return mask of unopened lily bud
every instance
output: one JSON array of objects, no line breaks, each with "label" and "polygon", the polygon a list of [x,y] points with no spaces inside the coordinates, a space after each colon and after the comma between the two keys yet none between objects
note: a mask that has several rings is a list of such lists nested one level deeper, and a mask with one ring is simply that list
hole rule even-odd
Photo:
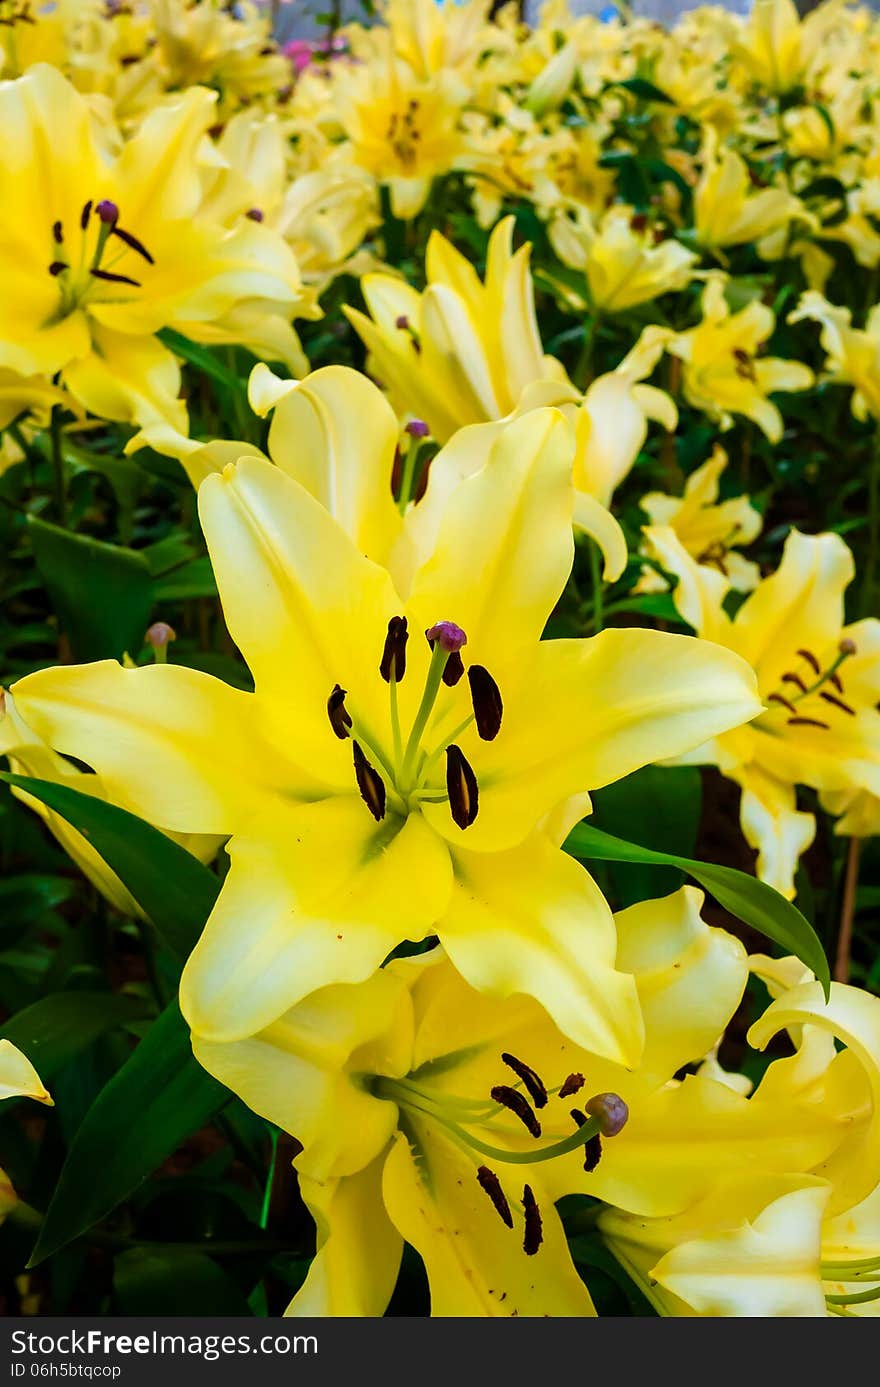
[{"label": "unopened lily bud", "polygon": [[587,1113],[598,1120],[602,1135],[612,1137],[618,1134],[626,1124],[629,1114],[628,1106],[620,1096],[614,1093],[602,1093],[592,1097],[584,1106]]},{"label": "unopened lily bud", "polygon": [[531,85],[524,104],[527,110],[538,116],[558,107],[565,99],[574,81],[577,69],[577,54],[574,44],[568,43],[555,54]]},{"label": "unopened lily bud", "polygon": [[405,425],[405,431],[412,439],[423,439],[430,435],[430,429],[427,423],[420,419],[412,419]]},{"label": "unopened lily bud", "polygon": [[451,621],[439,621],[426,630],[425,634],[428,641],[432,646],[439,644],[441,648],[449,653],[458,653],[467,642],[467,636],[463,629]]},{"label": "unopened lily bud", "polygon": [[119,210],[117,205],[111,200],[106,199],[99,201],[94,210],[102,223],[109,225],[115,225],[119,218]]}]

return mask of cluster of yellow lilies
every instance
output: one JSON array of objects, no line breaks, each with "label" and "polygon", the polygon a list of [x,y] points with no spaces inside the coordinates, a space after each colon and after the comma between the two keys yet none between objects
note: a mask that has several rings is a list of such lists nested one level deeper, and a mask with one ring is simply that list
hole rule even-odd
[{"label": "cluster of yellow lilies", "polygon": [[[120,426],[134,460],[146,446],[180,462],[192,484],[228,631],[254,679],[251,693],[168,658],[168,628],[152,628],[156,657],[40,668],[2,694],[0,749],[15,772],[72,786],[135,813],[210,863],[224,844],[229,863],[217,903],[180,979],[180,1004],[198,1061],[258,1114],[297,1138],[300,1189],[317,1225],[317,1252],[290,1315],[382,1316],[408,1243],[424,1259],[434,1316],[594,1315],[555,1206],[565,1194],[592,1195],[599,1234],[661,1315],[870,1316],[880,1308],[880,998],[841,981],[824,990],[799,960],[755,954],[701,917],[702,894],[693,887],[613,913],[588,871],[561,847],[597,790],[654,763],[715,765],[741,789],[741,824],[761,878],[789,898],[817,821],[797,794],[806,785],[845,837],[880,832],[880,623],[868,607],[846,618],[855,560],[841,534],[788,532],[769,571],[749,555],[765,519],[721,441],[742,420],[771,448],[784,439],[793,400],[833,385],[850,389],[854,428],[880,424],[880,315],[834,300],[842,258],[867,280],[880,264],[880,25],[869,11],[829,0],[800,21],[791,0],[757,0],[747,20],[716,9],[688,12],[671,32],[643,20],[572,18],[557,0],[526,30],[510,5],[490,23],[486,0],[389,0],[377,25],[352,25],[292,57],[272,42],[269,10],[204,0],[0,0],[0,468],[14,467],[51,416],[71,430]],[[632,624],[583,637],[543,638],[582,544],[595,545],[597,589],[633,568],[637,593],[668,592],[689,635]],[[250,351],[248,440],[211,437],[196,429],[179,342]],[[674,446],[681,418],[699,419],[711,442],[685,478],[640,497],[645,522],[634,541],[615,499],[649,439]],[[752,977],[769,996],[747,1044],[775,1054],[757,1084],[721,1065],[717,1049]],[[139,905],[84,835],[19,790],[114,909],[134,917]],[[333,314],[366,363],[314,365],[294,326]],[[572,371],[550,349],[536,307],[536,285],[582,334]],[[24,1055],[0,1041],[0,1094],[52,1102]],[[801,280],[798,296],[769,302],[760,273],[784,261]],[[661,191],[642,209],[629,178],[641,159],[662,163]],[[824,364],[766,350],[781,326]],[[525,204],[542,247],[540,273],[516,224]],[[601,334],[623,346],[609,369],[596,369]],[[872,474],[872,542],[876,549],[880,481]],[[745,246],[758,269],[736,273]]]}]

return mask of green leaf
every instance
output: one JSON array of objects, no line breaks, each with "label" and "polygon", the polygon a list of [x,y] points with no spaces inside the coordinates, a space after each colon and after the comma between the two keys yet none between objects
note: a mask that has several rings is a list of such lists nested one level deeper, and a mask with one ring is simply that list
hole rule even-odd
[{"label": "green leaf", "polygon": [[157,1245],[133,1248],[120,1254],[115,1260],[114,1287],[117,1313],[122,1315],[151,1316],[205,1315],[242,1317],[251,1315],[246,1298],[229,1275],[205,1254],[176,1248],[173,1243],[166,1249]]},{"label": "green leaf", "polygon": [[34,517],[28,517],[28,527],[35,560],[61,624],[71,643],[76,658],[83,661],[120,657],[127,651],[140,650],[149,622],[154,600],[152,576],[144,558],[136,552],[85,536],[72,533]]},{"label": "green leaf", "polygon": [[217,597],[217,587],[210,559],[206,556],[200,556],[156,578],[155,582],[156,600],[162,602],[203,597]]},{"label": "green leaf", "polygon": [[147,1015],[147,1004],[139,998],[106,992],[86,991],[70,991],[57,993],[44,997],[15,1015],[0,1028],[0,1039],[7,1039],[23,1051],[34,1065],[43,1080],[107,1031]]},{"label": "green leaf", "polygon": [[122,809],[69,787],[2,771],[0,779],[29,792],[84,835],[108,865],[113,869],[173,950],[183,959],[191,952],[219,891],[219,882],[212,872],[183,848],[149,824]]},{"label": "green leaf", "polygon": [[157,335],[166,347],[182,359],[236,394],[243,393],[243,383],[239,376],[221,363],[209,348],[193,342],[182,334],[170,328],[164,328]]},{"label": "green leaf", "polygon": [[645,78],[639,77],[635,77],[610,84],[626,89],[641,100],[670,104],[674,104],[672,98]]},{"label": "green leaf", "polygon": [[189,1031],[174,1000],[160,1016],[128,1060],[99,1093],[76,1132],[29,1264],[36,1265],[104,1218],[125,1199],[191,1134],[212,1118],[230,1098],[229,1092],[206,1073],[192,1056]]},{"label": "green leaf", "polygon": [[793,903],[787,900],[766,883],[730,867],[699,862],[688,858],[647,849],[614,837],[583,822],[572,831],[565,843],[566,850],[576,857],[591,860],[643,863],[677,867],[699,882],[730,913],[764,934],[788,953],[794,954],[816,974],[828,998],[830,987],[829,966],[819,939],[812,927]]},{"label": "green leaf", "polygon": [[[634,835],[651,850],[688,856],[694,852],[702,802],[702,783],[699,769],[695,767],[666,767],[647,766],[595,793],[593,797],[594,810],[589,825],[615,837],[628,838]],[[617,863],[608,866],[616,906],[622,908],[641,900],[659,897],[677,889],[682,884],[682,873],[678,869],[653,864]]]}]

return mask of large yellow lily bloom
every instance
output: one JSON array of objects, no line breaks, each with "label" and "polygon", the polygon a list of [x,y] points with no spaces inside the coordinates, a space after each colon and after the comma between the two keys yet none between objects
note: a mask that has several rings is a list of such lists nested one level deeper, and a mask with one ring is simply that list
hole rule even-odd
[{"label": "large yellow lily bloom", "polygon": [[[194,1054],[205,1067],[259,1113],[295,1136],[305,1147],[295,1161],[302,1191],[318,1225],[318,1255],[287,1313],[295,1315],[382,1315],[394,1285],[404,1239],[416,1247],[427,1266],[433,1316],[593,1315],[589,1296],[574,1272],[553,1201],[563,1192],[588,1191],[583,1145],[555,1157],[552,1149],[576,1131],[573,1106],[584,1120],[590,1097],[599,1092],[621,1095],[632,1110],[676,1069],[714,1044],[739,1002],[747,976],[747,958],[738,940],[700,919],[701,893],[688,888],[664,900],[646,902],[616,917],[622,952],[634,976],[645,1018],[646,1046],[636,1074],[571,1045],[536,1003],[520,997],[501,1002],[475,993],[440,952],[393,964],[361,985],[325,987],[253,1038],[224,1045],[193,1035]],[[517,1098],[491,1092],[497,1084],[522,1087],[509,1059],[527,1064],[537,1080]],[[530,1243],[521,1198],[526,1183],[543,1224],[539,1239]],[[518,1105],[541,1136],[530,1135],[509,1104]],[[593,1138],[593,1166],[612,1145]]]},{"label": "large yellow lily bloom", "polygon": [[694,230],[698,244],[710,250],[756,241],[790,224],[793,219],[810,220],[809,216],[800,200],[785,189],[770,187],[755,191],[751,183],[747,164],[729,145],[719,148],[717,134],[710,128],[702,149],[703,171],[694,192]]},{"label": "large yellow lily bloom", "polygon": [[[736,1148],[738,1163],[717,1162],[709,1145],[702,1151],[707,1167],[715,1167],[715,1181],[696,1188],[693,1202],[662,1217],[647,1217],[617,1210],[602,1213],[599,1225],[614,1251],[661,1313],[677,1315],[754,1316],[823,1316],[827,1314],[876,1314],[880,1292],[880,1186],[877,1179],[880,1142],[880,1001],[866,992],[835,982],[827,1004],[817,982],[801,982],[779,993],[748,1036],[759,1049],[784,1027],[799,1046],[793,1057],[772,1063],[756,1093],[742,1109],[766,1105],[788,1114],[790,1166],[767,1163],[766,1154],[746,1134],[744,1122],[738,1133],[727,1127],[710,1138]],[[837,1138],[821,1160],[809,1127],[823,1111],[837,1128]],[[607,1164],[612,1165],[624,1140],[610,1149]],[[767,960],[771,977],[781,964]],[[674,1104],[667,1115],[674,1130]]]},{"label": "large yellow lily bloom", "polygon": [[0,85],[0,123],[8,133],[0,175],[0,194],[5,210],[0,233],[0,255],[8,271],[0,298],[0,365],[27,375],[60,373],[63,384],[81,404],[102,417],[143,422],[158,416],[185,428],[186,412],[178,397],[180,378],[177,362],[154,334],[169,325],[198,340],[262,340],[254,324],[275,323],[291,334],[282,314],[291,312],[300,287],[294,257],[279,236],[245,217],[232,230],[200,218],[199,149],[211,120],[216,96],[198,87],[151,113],[115,159],[99,143],[87,101],[54,69],[39,64],[17,81]]},{"label": "large yellow lily bloom", "polygon": [[644,530],[651,549],[668,573],[679,579],[673,598],[682,617],[702,635],[736,650],[755,670],[766,711],[748,727],[716,740],[700,752],[698,758],[717,765],[742,786],[741,821],[746,840],[759,851],[758,873],[784,894],[793,895],[793,878],[799,856],[810,845],[815,829],[814,817],[796,809],[795,785],[807,784],[821,791],[880,790],[880,715],[876,707],[880,686],[880,622],[871,618],[846,627],[844,623],[844,592],[854,573],[852,557],[842,538],[832,533],[808,538],[794,530],[787,539],[781,564],[775,573],[763,579],[730,620],[722,606],[730,581],[721,571],[696,563],[669,526]]},{"label": "large yellow lily bloom", "polygon": [[614,206],[596,224],[585,208],[573,217],[559,217],[549,225],[549,236],[555,252],[563,263],[584,273],[588,304],[599,314],[620,313],[670,292],[684,288],[692,278],[699,257],[673,238],[656,240],[652,226],[631,208]]},{"label": "large yellow lily bloom", "polygon": [[[728,465],[728,456],[722,447],[716,444],[709,459],[693,471],[687,480],[681,497],[658,492],[648,493],[641,498],[640,507],[649,517],[652,526],[667,526],[673,530],[682,545],[696,562],[718,569],[728,580],[734,591],[749,592],[756,586],[761,574],[758,565],[737,552],[739,548],[751,544],[761,532],[763,519],[746,494],[718,501],[720,479]],[[646,569],[639,585],[641,591],[665,590],[661,576]]]},{"label": "large yellow lily bloom", "polygon": [[[231,833],[231,868],[215,910],[185,970],[180,999],[193,1029],[214,1039],[235,1039],[258,1031],[321,984],[365,979],[403,938],[438,933],[454,963],[475,987],[503,995],[519,991],[539,997],[562,1029],[598,1053],[637,1058],[641,1028],[630,978],[615,971],[612,916],[588,874],[555,845],[584,811],[584,793],[655,759],[683,752],[755,715],[754,678],[738,657],[701,641],[650,631],[609,629],[590,641],[538,640],[568,576],[572,558],[571,434],[556,411],[536,410],[514,422],[492,440],[483,466],[435,502],[429,545],[416,553],[410,584],[396,588],[388,571],[368,558],[318,500],[278,467],[253,456],[206,478],[199,491],[200,512],[229,628],[255,678],[256,694],[243,693],[194,670],[163,665],[127,671],[112,661],[27,675],[13,689],[23,717],[48,744],[85,762],[145,818],[168,830]],[[388,484],[384,468],[359,494],[364,507]],[[365,420],[353,412],[345,427],[362,432]]]},{"label": "large yellow lily bloom", "polygon": [[702,322],[671,341],[666,350],[683,359],[683,390],[688,401],[726,429],[732,426],[734,414],[744,415],[759,426],[771,442],[778,442],[783,432],[783,419],[777,407],[766,397],[776,391],[801,391],[813,385],[813,371],[799,362],[757,355],[762,345],[770,336],[776,323],[772,309],[755,299],[733,314],[724,294],[726,277],[719,272],[710,273],[702,298]]}]

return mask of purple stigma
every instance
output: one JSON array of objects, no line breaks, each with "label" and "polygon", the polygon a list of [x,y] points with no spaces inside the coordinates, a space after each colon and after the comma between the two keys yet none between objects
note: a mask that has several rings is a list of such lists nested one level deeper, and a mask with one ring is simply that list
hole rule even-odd
[{"label": "purple stigma", "polygon": [[97,203],[95,211],[102,223],[113,226],[119,220],[119,210],[116,204],[110,200],[104,199]]},{"label": "purple stigma", "polygon": [[618,1134],[626,1124],[629,1114],[628,1106],[620,1096],[614,1093],[602,1093],[592,1097],[584,1106],[587,1113],[598,1120],[602,1135],[612,1137]]},{"label": "purple stigma", "polygon": [[448,653],[458,653],[463,646],[467,644],[467,635],[458,625],[450,621],[440,621],[428,629],[425,634],[428,641],[432,646],[437,643]]},{"label": "purple stigma", "polygon": [[405,432],[411,437],[415,439],[422,439],[430,435],[430,429],[427,423],[420,419],[412,419],[405,425]]},{"label": "purple stigma", "polygon": [[264,214],[260,208],[254,207],[245,212],[246,217],[251,220],[257,223],[262,223],[264,219]]}]

